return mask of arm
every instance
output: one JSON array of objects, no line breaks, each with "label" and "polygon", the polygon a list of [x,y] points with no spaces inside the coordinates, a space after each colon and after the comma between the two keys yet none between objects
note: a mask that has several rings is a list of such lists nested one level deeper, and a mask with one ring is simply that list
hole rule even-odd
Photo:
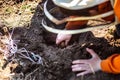
[{"label": "arm", "polygon": [[115,54],[111,56],[105,60],[102,60],[101,65],[101,67],[103,71],[111,73],[116,73],[114,74],[120,73],[120,54]]},{"label": "arm", "polygon": [[115,14],[120,22],[120,0],[115,0],[114,8]]},{"label": "arm", "polygon": [[[98,10],[95,9],[88,11],[90,15],[95,15],[104,13],[108,11],[112,10],[112,5],[111,7],[110,2],[105,2],[107,3],[103,3],[98,6]],[[70,30],[78,29],[83,28],[84,28],[88,21],[70,21],[66,24],[65,29]],[[60,44],[61,42],[65,41],[65,45],[67,45],[70,40],[72,36],[73,35],[68,34],[64,34],[60,33],[57,35],[56,42],[56,44]],[[109,16],[105,18],[104,19],[104,20],[109,21],[113,21],[114,19],[114,15],[110,15],[112,16]],[[79,17],[77,16],[69,16],[72,18]],[[119,12],[119,14],[120,14],[120,13]]]},{"label": "arm", "polygon": [[[101,70],[105,72],[117,74],[120,73],[120,55],[119,54],[115,54],[105,60],[101,60],[97,54],[91,49],[87,48],[86,50],[92,55],[92,58],[87,60],[84,59],[83,61],[83,59],[79,60],[77,60],[73,61],[72,70],[74,72],[80,72],[76,75],[78,76],[83,75],[90,73],[95,73],[97,71]],[[81,72],[82,71],[84,72]]]},{"label": "arm", "polygon": [[[69,30],[73,30],[78,29],[85,27],[83,26],[86,25],[88,21],[70,21],[66,24],[65,29]],[[70,16],[70,18],[74,18],[79,16]]]},{"label": "arm", "polygon": [[[111,56],[105,60],[104,59],[101,63],[101,66],[103,71],[111,73],[116,73],[114,74],[120,73],[120,55],[119,54],[115,54]],[[115,14],[120,22],[120,0],[115,0],[114,8]]]},{"label": "arm", "polygon": [[[71,21],[67,23],[65,27],[65,29],[69,30],[80,29],[82,26],[83,28],[85,24],[86,25],[88,21]],[[64,40],[65,44],[66,47],[69,42],[72,36],[71,34],[65,34],[59,33],[57,36],[56,41],[57,46],[58,45],[62,42],[63,42]],[[69,16],[72,18],[76,17],[78,16]]]}]

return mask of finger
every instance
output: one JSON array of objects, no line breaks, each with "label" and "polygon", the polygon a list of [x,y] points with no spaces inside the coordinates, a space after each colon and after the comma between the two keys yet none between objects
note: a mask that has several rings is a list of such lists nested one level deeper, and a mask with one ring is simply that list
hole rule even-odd
[{"label": "finger", "polygon": [[74,68],[79,67],[81,66],[78,64],[77,65],[73,65],[70,67]]},{"label": "finger", "polygon": [[72,68],[73,73],[74,72],[83,71],[82,67],[78,67],[76,68]]},{"label": "finger", "polygon": [[73,67],[72,68],[73,73],[74,72],[79,71],[89,70],[91,68],[86,64],[81,65],[83,64],[79,65],[77,65]]},{"label": "finger", "polygon": [[66,47],[68,44],[68,42],[71,40],[66,40],[65,43]]},{"label": "finger", "polygon": [[57,38],[56,41],[57,46],[59,44],[64,40],[60,39]]},{"label": "finger", "polygon": [[79,73],[75,76],[82,76],[87,74],[91,72],[87,71],[84,71],[84,72]]},{"label": "finger", "polygon": [[86,47],[87,52],[89,52],[92,56],[93,57],[99,56],[91,49],[87,48]]},{"label": "finger", "polygon": [[71,63],[76,64],[83,64],[88,62],[88,60],[75,60]]},{"label": "finger", "polygon": [[89,68],[89,64],[78,64],[70,66],[73,68],[81,67],[85,69],[88,69]]}]

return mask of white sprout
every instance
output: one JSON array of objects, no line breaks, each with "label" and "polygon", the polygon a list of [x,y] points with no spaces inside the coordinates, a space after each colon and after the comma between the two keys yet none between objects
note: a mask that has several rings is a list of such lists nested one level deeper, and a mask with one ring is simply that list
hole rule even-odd
[{"label": "white sprout", "polygon": [[20,48],[22,49],[18,49],[17,54],[21,55],[18,57],[24,58],[30,61],[34,64],[43,64],[42,59],[39,55],[36,55],[32,52],[26,50],[25,48]]},{"label": "white sprout", "polygon": [[30,51],[28,51],[24,48],[18,49],[18,47],[16,43],[14,42],[17,40],[13,40],[12,37],[14,29],[13,28],[11,35],[5,26],[4,31],[6,33],[5,37],[4,35],[2,39],[0,36],[1,40],[2,44],[3,43],[5,47],[2,49],[0,46],[0,50],[3,54],[4,52],[4,57],[7,61],[9,58],[9,57],[13,57],[10,59],[14,59],[15,57],[15,55],[19,55],[19,57],[24,58],[30,61],[34,64],[43,64],[42,59],[39,55],[37,55]]}]

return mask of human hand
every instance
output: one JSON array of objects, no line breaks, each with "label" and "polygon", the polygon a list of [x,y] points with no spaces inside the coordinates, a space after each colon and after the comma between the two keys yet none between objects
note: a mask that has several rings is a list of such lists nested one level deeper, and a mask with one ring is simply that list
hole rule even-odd
[{"label": "human hand", "polygon": [[[101,59],[99,57],[92,49],[86,48],[87,52],[89,52],[92,56],[92,58],[87,60],[79,59],[81,60],[76,60],[71,63],[73,63],[72,68],[73,73],[74,72],[78,72],[77,75],[78,76],[84,75],[90,73],[95,73],[97,71],[101,70],[101,65],[100,67]],[[81,73],[81,71],[82,71],[82,72]]]},{"label": "human hand", "polygon": [[72,36],[71,34],[65,34],[59,33],[57,36],[56,41],[57,46],[58,45],[62,42],[65,42],[65,46],[67,46],[67,45],[70,40]]}]

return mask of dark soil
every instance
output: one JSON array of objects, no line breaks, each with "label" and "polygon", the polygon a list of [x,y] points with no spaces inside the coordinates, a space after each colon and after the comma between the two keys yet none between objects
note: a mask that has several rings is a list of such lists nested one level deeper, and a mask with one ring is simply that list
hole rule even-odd
[{"label": "dark soil", "polygon": [[[119,38],[117,42],[118,46],[114,45],[115,46],[111,45],[110,44],[112,40],[113,44],[116,44],[114,39],[110,40],[110,39],[108,40],[103,37],[99,38],[94,36],[92,32],[81,33],[80,35],[73,35],[75,36],[72,38],[74,38],[71,42],[67,47],[63,48],[60,47],[55,44],[56,34],[55,34],[48,32],[42,27],[41,22],[42,18],[44,17],[43,13],[40,8],[39,5],[41,5],[44,3],[40,3],[37,7],[34,15],[29,26],[15,28],[14,32],[13,39],[17,40],[21,40],[20,41],[18,44],[19,48],[23,47],[30,51],[31,51],[41,56],[43,61],[43,65],[33,65],[26,60],[22,61],[27,63],[24,64],[26,64],[25,66],[19,65],[11,71],[17,74],[11,78],[13,79],[11,80],[119,80],[120,76],[120,75],[105,73],[101,71],[97,72],[95,73],[97,74],[91,74],[85,75],[82,77],[76,77],[74,73],[71,71],[71,64],[73,60],[80,59],[88,59],[92,57],[86,52],[86,48],[88,47],[95,50],[95,52],[99,55],[101,59],[105,59],[111,55],[115,53],[120,53],[120,48],[119,43],[120,43]],[[78,36],[75,39],[74,37]]]}]

